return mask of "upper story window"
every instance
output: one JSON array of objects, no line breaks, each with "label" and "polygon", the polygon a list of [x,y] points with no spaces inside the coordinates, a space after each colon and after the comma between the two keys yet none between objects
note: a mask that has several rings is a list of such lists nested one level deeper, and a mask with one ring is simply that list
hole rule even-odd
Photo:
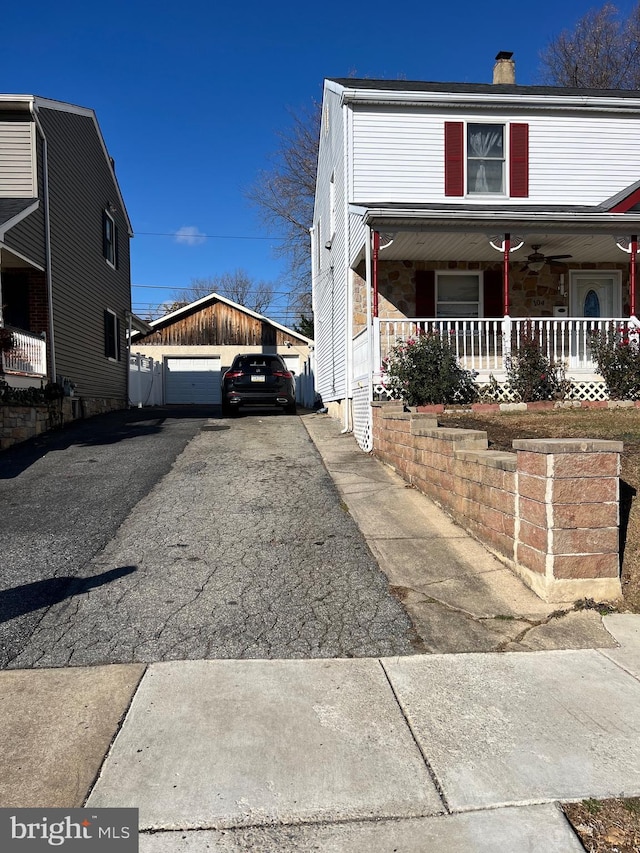
[{"label": "upper story window", "polygon": [[113,218],[109,212],[105,210],[103,212],[103,255],[107,261],[113,268],[117,268],[118,264],[117,239],[117,227]]},{"label": "upper story window", "polygon": [[512,198],[527,198],[529,194],[529,126],[525,123],[508,123],[504,124],[461,122],[445,122],[444,135],[445,161],[444,166],[445,196],[463,196],[500,195]]},{"label": "upper story window", "polygon": [[505,194],[505,162],[504,125],[498,124],[476,124],[468,123],[467,128],[467,194]]}]

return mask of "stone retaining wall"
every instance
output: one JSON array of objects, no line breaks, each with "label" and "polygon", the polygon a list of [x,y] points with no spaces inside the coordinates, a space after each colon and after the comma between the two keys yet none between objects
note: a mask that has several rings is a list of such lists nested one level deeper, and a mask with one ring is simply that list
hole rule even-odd
[{"label": "stone retaining wall", "polygon": [[66,397],[61,400],[47,404],[31,406],[0,405],[0,451],[50,430],[59,428],[72,421],[82,417],[88,417],[126,407],[126,401],[112,398],[74,398]]},{"label": "stone retaining wall", "polygon": [[482,431],[439,427],[434,416],[426,413],[403,413],[401,403],[373,403],[373,454],[396,470],[401,476],[444,508],[462,526],[503,559],[543,599],[554,603],[590,598],[607,602],[621,598],[619,571],[619,487],[621,442],[583,439],[538,439],[513,441],[514,454],[488,450],[487,433]]}]

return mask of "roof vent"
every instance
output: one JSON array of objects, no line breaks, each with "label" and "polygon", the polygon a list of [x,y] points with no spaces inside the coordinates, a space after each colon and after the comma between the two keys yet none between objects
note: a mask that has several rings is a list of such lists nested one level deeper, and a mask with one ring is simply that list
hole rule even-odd
[{"label": "roof vent", "polygon": [[513,52],[500,51],[495,58],[496,60],[493,71],[493,84],[501,85],[502,84],[515,84],[515,63],[513,59]]}]

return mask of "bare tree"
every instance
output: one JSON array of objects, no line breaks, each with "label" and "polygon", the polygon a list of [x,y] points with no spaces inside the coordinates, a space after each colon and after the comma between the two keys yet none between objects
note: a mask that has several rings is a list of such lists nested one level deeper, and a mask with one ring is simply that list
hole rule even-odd
[{"label": "bare tree", "polygon": [[573,31],[563,30],[540,55],[544,82],[554,85],[582,88],[617,89],[640,89],[640,1],[625,19],[621,17],[618,8],[611,4],[605,4],[602,8],[591,10],[578,21]]},{"label": "bare tree", "polygon": [[267,282],[254,280],[243,269],[238,269],[233,272],[214,276],[203,279],[193,279],[189,287],[176,291],[173,295],[173,299],[168,310],[175,310],[214,292],[258,313],[265,314],[272,305],[274,298],[274,288],[272,284]]},{"label": "bare tree", "polygon": [[297,112],[290,110],[291,125],[279,134],[279,146],[272,159],[272,167],[260,173],[254,184],[247,193],[248,198],[256,205],[265,224],[277,230],[283,238],[276,252],[279,256],[287,258],[290,279],[289,310],[311,317],[311,271],[309,230],[312,225],[321,116],[321,104],[315,101],[310,106]]}]

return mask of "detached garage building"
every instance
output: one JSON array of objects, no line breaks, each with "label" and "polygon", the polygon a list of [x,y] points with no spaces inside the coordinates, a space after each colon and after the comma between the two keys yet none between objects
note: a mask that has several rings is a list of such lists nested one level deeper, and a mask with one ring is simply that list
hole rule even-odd
[{"label": "detached garage building", "polygon": [[[247,352],[271,352],[280,354],[296,376],[297,398],[301,405],[311,407],[315,396],[312,365],[313,341],[282,325],[215,293],[211,294],[149,323],[152,331],[146,334],[136,332],[132,333],[130,350],[133,364],[139,355],[151,359],[162,368],[155,371],[155,382],[162,380],[162,395],[156,387],[148,398],[170,404],[193,404],[216,405],[221,403],[221,376],[231,364],[236,354]],[[131,404],[146,403],[146,399],[132,399]]]}]

